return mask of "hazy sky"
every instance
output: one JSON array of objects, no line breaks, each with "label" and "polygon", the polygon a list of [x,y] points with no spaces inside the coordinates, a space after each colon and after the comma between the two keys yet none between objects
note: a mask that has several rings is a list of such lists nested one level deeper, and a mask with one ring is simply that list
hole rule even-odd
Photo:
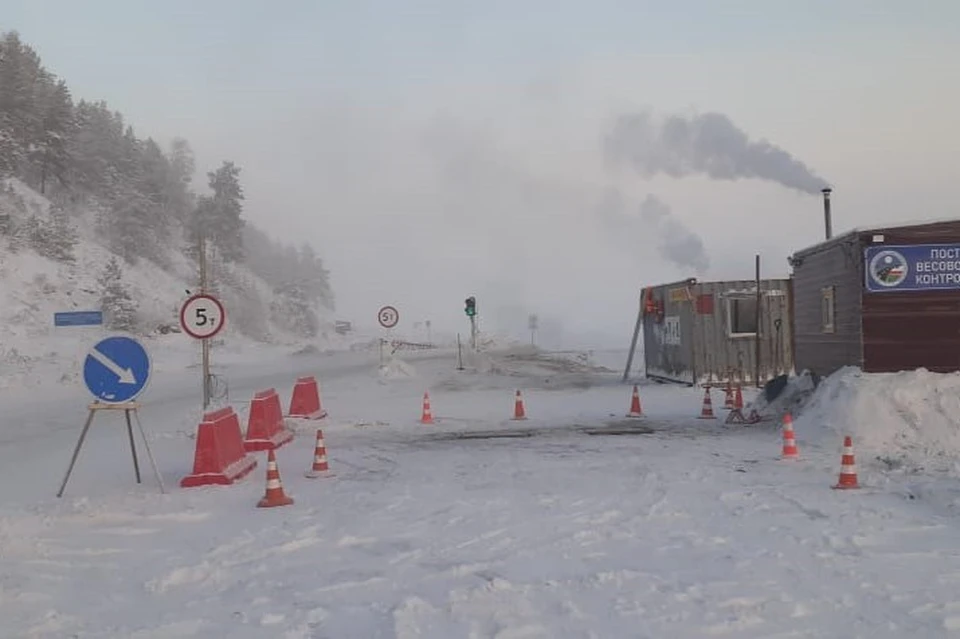
[{"label": "hazy sky", "polygon": [[[243,168],[248,218],[285,240],[312,242],[329,263],[341,316],[367,322],[383,302],[397,304],[406,323],[429,318],[438,326],[463,329],[462,299],[474,293],[486,324],[509,324],[522,333],[528,312],[539,313],[568,334],[592,332],[629,340],[639,286],[696,275],[706,279],[752,277],[754,254],[760,252],[767,275],[785,276],[789,252],[822,239],[822,200],[767,180],[649,175],[605,162],[603,141],[618,116],[650,111],[655,117],[719,112],[753,139],[776,144],[834,187],[834,226],[839,233],[854,226],[957,215],[960,128],[960,2],[864,0],[646,2],[634,0],[472,2],[179,0],[0,0],[0,29],[17,29],[53,72],[67,79],[77,98],[101,98],[126,115],[141,136],[188,138],[204,171],[230,158]],[[642,214],[643,202],[667,206]],[[701,245],[704,256],[683,261]],[[709,262],[704,274],[690,269]]]}]

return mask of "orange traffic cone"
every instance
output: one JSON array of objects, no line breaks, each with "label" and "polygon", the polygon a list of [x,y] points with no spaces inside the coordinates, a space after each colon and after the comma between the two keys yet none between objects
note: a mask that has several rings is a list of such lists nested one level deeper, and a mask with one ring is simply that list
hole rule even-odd
[{"label": "orange traffic cone", "polygon": [[266,479],[266,489],[264,497],[258,502],[257,507],[262,508],[274,507],[290,505],[294,503],[293,499],[285,495],[282,484],[278,468],[274,449],[268,450],[268,459]]},{"label": "orange traffic cone", "polygon": [[513,420],[526,420],[525,408],[523,400],[521,394],[521,390],[516,390],[515,408]]},{"label": "orange traffic cone", "polygon": [[428,392],[425,392],[423,397],[422,408],[422,416],[419,423],[426,424],[435,424],[432,414],[431,405]]},{"label": "orange traffic cone", "polygon": [[840,471],[838,483],[831,488],[837,489],[856,489],[860,488],[856,471],[855,460],[852,444],[852,439],[849,435],[845,437]]},{"label": "orange traffic cone", "polygon": [[706,386],[701,415],[697,419],[716,419],[716,418],[713,412],[712,403],[710,392],[710,388]]},{"label": "orange traffic cone", "polygon": [[325,444],[322,429],[318,429],[316,433],[316,440],[314,458],[313,464],[311,469],[305,473],[305,477],[310,478],[316,478],[324,476],[330,476],[329,466],[326,454]]},{"label": "orange traffic cone", "polygon": [[786,413],[783,418],[783,429],[782,459],[798,459],[799,453],[796,443],[792,423],[792,417],[790,413]]},{"label": "orange traffic cone", "polygon": [[641,404],[637,385],[633,385],[633,390],[630,410],[626,417],[635,418],[639,418],[643,416]]},{"label": "orange traffic cone", "polygon": [[734,399],[733,388],[729,380],[726,385],[725,392],[724,409],[731,410],[735,408],[735,403]]}]

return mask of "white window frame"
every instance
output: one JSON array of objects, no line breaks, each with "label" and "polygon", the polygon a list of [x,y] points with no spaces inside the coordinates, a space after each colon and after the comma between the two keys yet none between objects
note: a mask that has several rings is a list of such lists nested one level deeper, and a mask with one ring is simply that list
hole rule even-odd
[{"label": "white window frame", "polygon": [[821,333],[832,334],[836,333],[836,290],[834,285],[821,288]]},{"label": "white window frame", "polygon": [[[745,338],[757,336],[757,330],[749,332],[734,332],[734,317],[733,310],[734,302],[745,301],[751,301],[756,304],[757,300],[756,295],[726,295],[724,301],[726,309],[726,317],[727,321],[728,337],[733,338]],[[756,328],[759,329],[758,325]]]}]

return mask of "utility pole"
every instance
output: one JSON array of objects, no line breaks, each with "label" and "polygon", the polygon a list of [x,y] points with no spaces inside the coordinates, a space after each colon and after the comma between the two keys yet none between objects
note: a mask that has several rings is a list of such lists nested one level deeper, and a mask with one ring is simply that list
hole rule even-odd
[{"label": "utility pole", "polygon": [[[203,409],[206,410],[210,403],[211,398],[210,379],[210,345],[208,339],[201,339],[201,356]],[[208,281],[206,250],[206,245],[202,223],[199,223],[198,239],[200,280],[200,294],[207,294]]]}]

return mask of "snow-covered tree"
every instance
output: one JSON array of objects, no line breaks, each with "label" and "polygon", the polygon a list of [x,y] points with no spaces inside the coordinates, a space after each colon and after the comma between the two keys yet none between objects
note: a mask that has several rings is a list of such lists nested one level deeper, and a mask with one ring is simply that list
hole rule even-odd
[{"label": "snow-covered tree", "polygon": [[48,250],[48,256],[63,262],[71,262],[75,261],[74,249],[78,241],[77,231],[71,223],[67,211],[61,206],[52,206],[50,212],[50,222],[46,233]]},{"label": "snow-covered tree", "polygon": [[300,337],[307,338],[315,337],[319,330],[319,320],[313,308],[302,287],[295,285],[290,285],[275,290],[275,298],[271,306],[271,316],[274,322],[285,330]]},{"label": "snow-covered tree", "polygon": [[65,82],[61,81],[54,83],[51,78],[41,89],[38,102],[42,112],[41,128],[31,154],[34,172],[38,174],[39,189],[42,194],[46,194],[49,181],[53,179],[62,184],[65,180],[69,162],[68,140],[73,131],[74,117],[73,106],[70,93]]},{"label": "snow-covered tree", "polygon": [[104,322],[108,329],[135,332],[138,324],[137,312],[139,307],[124,285],[121,266],[115,257],[111,257],[98,279],[101,298],[101,309],[104,315]]},{"label": "snow-covered tree", "polygon": [[216,171],[208,173],[209,185],[213,193],[208,206],[204,208],[201,223],[205,234],[220,251],[225,261],[232,262],[243,260],[243,238],[242,233],[244,222],[242,216],[244,195],[239,180],[240,169],[233,162],[225,161]]}]

